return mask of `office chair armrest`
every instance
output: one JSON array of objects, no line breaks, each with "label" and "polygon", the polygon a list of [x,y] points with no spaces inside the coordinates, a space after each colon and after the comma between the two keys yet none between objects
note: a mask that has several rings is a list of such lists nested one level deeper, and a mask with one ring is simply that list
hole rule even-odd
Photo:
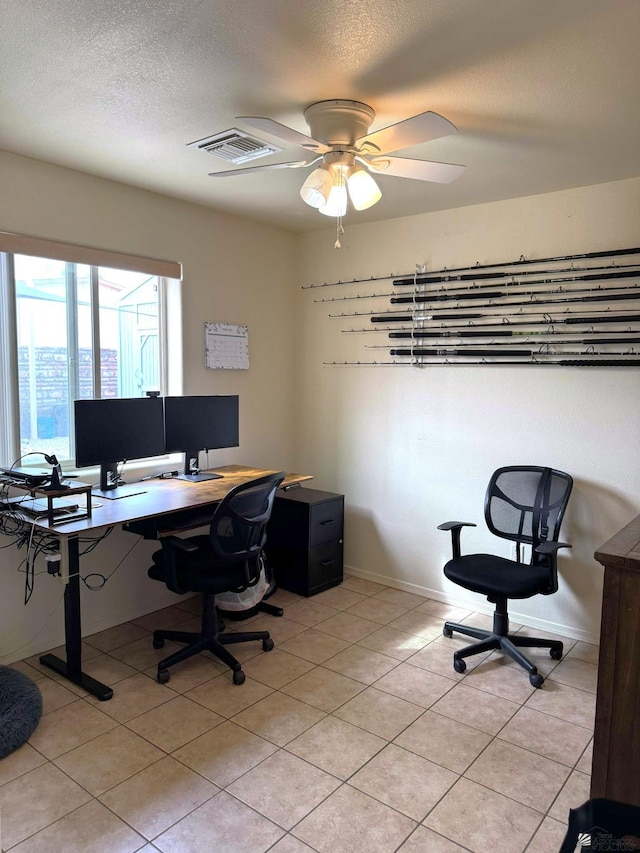
[{"label": "office chair armrest", "polygon": [[455,559],[461,556],[460,542],[461,528],[465,526],[478,526],[474,523],[454,521],[450,521],[438,525],[438,530],[451,531],[453,559]]},{"label": "office chair armrest", "polygon": [[[549,585],[546,590],[542,590],[542,594],[551,594],[556,592],[558,588],[557,573],[557,551],[562,548],[571,548],[571,544],[555,541],[548,541],[540,543],[534,550],[532,563],[539,563],[548,567],[550,573],[549,578]],[[538,560],[535,555],[540,559]]]},{"label": "office chair armrest", "polygon": [[571,544],[555,541],[547,541],[541,543],[536,547],[535,552],[542,555],[555,554],[560,548],[572,548]]},{"label": "office chair armrest", "polygon": [[176,536],[169,536],[161,538],[161,544],[163,547],[167,546],[170,548],[174,548],[186,552],[194,552],[198,550],[198,546],[193,543],[188,539],[183,539]]},{"label": "office chair armrest", "polygon": [[168,589],[177,594],[184,594],[191,591],[189,588],[183,588],[180,582],[177,561],[177,556],[178,552],[189,553],[197,551],[199,547],[187,539],[183,539],[177,536],[170,535],[160,539],[164,557],[164,581]]}]

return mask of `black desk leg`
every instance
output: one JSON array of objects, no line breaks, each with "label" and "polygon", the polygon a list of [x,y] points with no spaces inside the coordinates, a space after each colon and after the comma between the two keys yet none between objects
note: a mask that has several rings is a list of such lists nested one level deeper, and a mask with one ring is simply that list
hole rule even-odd
[{"label": "black desk leg", "polygon": [[79,571],[80,565],[78,538],[70,537],[67,541],[67,568],[69,576],[64,595],[66,661],[52,654],[47,654],[40,657],[40,663],[54,670],[101,700],[106,701],[112,697],[114,690],[82,672],[80,581]]}]

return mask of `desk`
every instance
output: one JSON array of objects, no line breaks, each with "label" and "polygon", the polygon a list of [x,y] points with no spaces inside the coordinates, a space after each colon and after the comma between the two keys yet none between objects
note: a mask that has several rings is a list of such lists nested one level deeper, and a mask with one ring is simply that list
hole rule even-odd
[{"label": "desk", "polygon": [[591,798],[605,798],[640,807],[640,678],[640,514],[596,551],[595,558],[605,567],[603,598],[591,789]]},{"label": "desk", "polygon": [[[36,528],[58,537],[61,548],[61,574],[68,579],[65,587],[64,600],[66,661],[52,654],[43,655],[39,661],[103,701],[112,698],[113,690],[82,671],[79,536],[110,526],[121,525],[123,529],[142,534],[149,538],[156,538],[164,528],[192,529],[208,522],[214,506],[235,486],[273,472],[266,470],[237,465],[229,465],[211,470],[223,475],[221,479],[192,483],[176,479],[150,480],[143,484],[145,492],[114,500],[100,499],[101,506],[93,509],[92,516],[53,525],[42,519],[35,522]],[[283,486],[312,478],[307,475],[287,474]]]}]

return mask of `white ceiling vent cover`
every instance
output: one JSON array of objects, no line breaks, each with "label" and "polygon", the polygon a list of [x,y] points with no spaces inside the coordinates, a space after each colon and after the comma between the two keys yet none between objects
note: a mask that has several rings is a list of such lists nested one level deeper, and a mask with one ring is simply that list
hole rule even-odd
[{"label": "white ceiling vent cover", "polygon": [[188,144],[234,164],[240,164],[282,151],[282,148],[251,136],[235,128],[231,129]]}]

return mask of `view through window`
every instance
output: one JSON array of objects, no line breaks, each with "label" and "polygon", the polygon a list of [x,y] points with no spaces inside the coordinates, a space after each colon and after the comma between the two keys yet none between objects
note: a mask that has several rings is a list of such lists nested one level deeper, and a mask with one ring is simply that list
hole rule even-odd
[{"label": "view through window", "polygon": [[141,397],[151,390],[163,391],[161,347],[161,278],[143,273],[91,266],[23,255],[14,255],[13,282],[15,296],[20,456],[34,451],[56,455],[60,461],[73,459],[73,400],[102,397]]}]

